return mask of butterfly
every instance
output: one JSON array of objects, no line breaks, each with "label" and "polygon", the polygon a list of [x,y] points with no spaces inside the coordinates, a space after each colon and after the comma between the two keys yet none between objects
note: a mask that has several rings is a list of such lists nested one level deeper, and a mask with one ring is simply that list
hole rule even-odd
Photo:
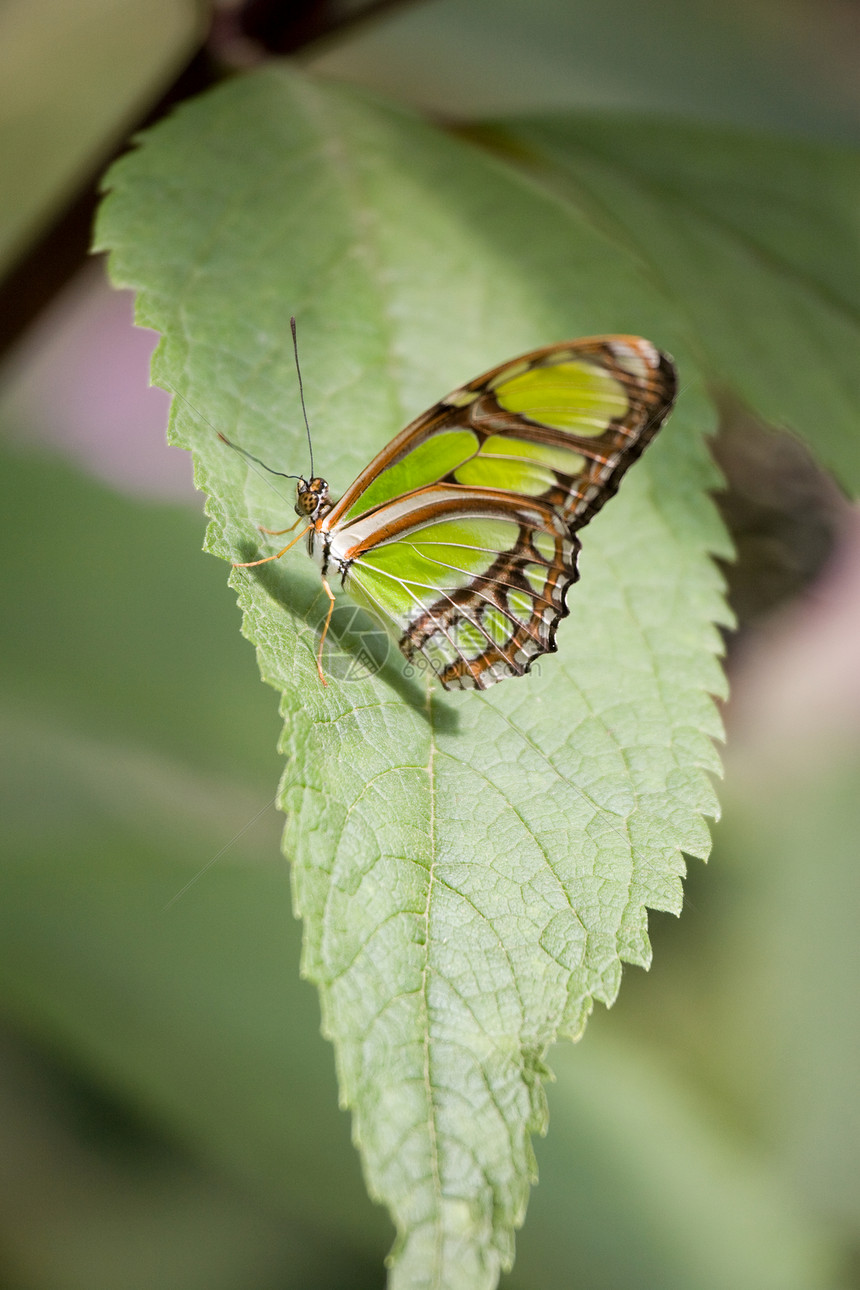
[{"label": "butterfly", "polygon": [[677,374],[672,359],[642,337],[610,334],[547,345],[499,366],[455,390],[403,429],[369,464],[336,502],[326,481],[311,469],[309,477],[295,476],[297,524],[307,522],[298,536],[274,555],[236,565],[248,568],[277,559],[306,535],[309,554],[318,562],[329,605],[316,662],[323,685],[322,653],[335,599],[328,580],[337,578],[353,600],[379,617],[411,665],[430,669],[446,689],[484,689],[505,678],[525,675],[538,657],[556,650],[557,625],[568,612],[565,594],[578,577],[579,532],[617,490],[622,477],[663,424],[676,398]]}]

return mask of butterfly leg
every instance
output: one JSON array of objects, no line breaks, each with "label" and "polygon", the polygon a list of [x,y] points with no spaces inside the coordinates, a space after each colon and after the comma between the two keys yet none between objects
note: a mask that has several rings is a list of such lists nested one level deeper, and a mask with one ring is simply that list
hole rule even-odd
[{"label": "butterfly leg", "polygon": [[323,576],[322,581],[325,591],[329,598],[329,605],[317,654],[317,665],[319,677],[323,686],[327,686],[322,666],[322,655],[325,641],[329,627],[335,602],[335,598],[328,583],[327,579]]},{"label": "butterfly leg", "polygon": [[273,530],[261,525],[257,527],[260,532],[275,536],[279,536],[293,531],[300,522],[302,517],[300,516],[292,525],[282,530]]},{"label": "butterfly leg", "polygon": [[298,542],[310,529],[313,525],[308,525],[289,543],[278,552],[273,555],[249,562],[233,562],[233,567],[248,568],[257,566],[280,558]]}]

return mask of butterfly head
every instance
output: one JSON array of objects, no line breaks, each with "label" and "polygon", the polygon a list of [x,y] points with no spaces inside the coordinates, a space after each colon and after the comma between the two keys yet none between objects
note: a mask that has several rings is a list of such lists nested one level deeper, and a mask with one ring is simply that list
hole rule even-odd
[{"label": "butterfly head", "polygon": [[313,477],[309,481],[300,476],[297,483],[297,494],[295,508],[296,514],[313,522],[323,517],[331,508],[332,504],[328,497],[329,487],[327,481],[320,477]]}]

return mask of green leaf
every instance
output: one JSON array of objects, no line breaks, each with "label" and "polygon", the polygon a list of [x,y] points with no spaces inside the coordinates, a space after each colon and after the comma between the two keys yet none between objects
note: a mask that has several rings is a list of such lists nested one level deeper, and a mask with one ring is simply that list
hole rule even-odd
[{"label": "green leaf", "polygon": [[[267,694],[249,683],[255,672],[247,650],[218,606],[219,569],[182,560],[182,554],[198,545],[203,523],[184,507],[130,505],[126,499],[39,460],[25,462],[4,454],[0,474],[0,509],[7,528],[6,559],[0,568],[0,597],[9,610],[0,617],[3,699],[13,710],[30,712],[48,729],[53,721],[76,728],[88,737],[143,745],[172,762],[186,761],[200,770],[248,787],[273,774],[277,760],[264,740],[276,738],[277,725]],[[47,516],[47,523],[33,523],[35,514]]]},{"label": "green leaf", "polygon": [[390,1235],[381,1215],[369,1215],[357,1171],[345,1157],[346,1135],[334,1109],[334,1090],[323,1044],[313,1042],[319,1016],[311,992],[297,980],[298,935],[283,924],[289,901],[287,877],[278,863],[273,805],[222,779],[119,739],[93,738],[77,727],[22,714],[3,702],[1,752],[7,858],[0,875],[0,958],[3,1012],[52,1051],[59,1051],[113,1097],[120,1089],[131,1106],[221,1171],[226,1167],[253,1196],[313,1230],[330,1222],[331,1171],[339,1171],[338,1240],[375,1255]]},{"label": "green leaf", "polygon": [[597,215],[643,257],[687,322],[714,384],[732,390],[766,421],[801,433],[853,491],[860,489],[860,436],[856,427],[860,395],[860,159],[855,152],[798,140],[769,139],[709,126],[572,116],[512,120],[502,124],[503,139],[568,201]]},{"label": "green leaf", "polygon": [[[200,518],[182,506],[141,506],[43,458],[2,455],[0,506],[9,533],[3,569],[1,795],[5,859],[0,869],[0,985],[5,1019],[110,1102],[112,1120],[126,1108],[136,1126],[135,1173],[122,1169],[113,1129],[97,1169],[89,1154],[58,1179],[56,1149],[45,1149],[51,1188],[16,1231],[16,1247],[49,1268],[44,1284],[112,1290],[129,1240],[154,1250],[136,1262],[137,1285],[152,1286],[155,1251],[164,1290],[219,1285],[259,1257],[218,1208],[219,1239],[197,1224],[188,1153],[256,1205],[285,1255],[276,1284],[343,1289],[376,1284],[391,1229],[383,1210],[370,1208],[337,1099],[329,1046],[319,1039],[319,1009],[313,989],[298,980],[300,927],[288,917],[289,878],[276,853],[277,820],[272,801],[275,714],[223,588],[223,565],[199,554]],[[850,762],[836,778],[827,762],[826,843],[820,818],[798,826],[798,783],[768,786],[741,768],[735,783],[768,817],[751,839],[725,810],[711,873],[696,865],[682,923],[659,917],[653,972],[627,974],[618,1004],[592,1018],[585,1044],[556,1046],[548,1097],[552,1133],[536,1145],[541,1184],[531,1197],[510,1287],[564,1286],[573,1274],[592,1290],[727,1285],[833,1290],[844,1281],[815,1267],[815,1248],[823,1226],[836,1258],[851,1239],[849,1216],[859,1188],[849,1180],[852,1060],[850,937],[834,936],[827,895],[855,878]],[[141,1128],[184,1148],[174,1165],[182,1212],[140,1145]],[[72,1213],[67,1237],[45,1245],[45,1211]],[[817,1044],[796,1045],[798,989],[809,994],[802,1024]],[[25,1072],[32,1099],[43,1097],[45,1074]],[[86,1137],[93,1121],[74,1103],[74,1123]],[[775,1024],[761,1018],[764,997],[774,1000]],[[786,882],[787,835],[796,879]],[[210,1192],[199,1199],[207,1214],[219,1203]],[[0,1107],[13,1116],[0,1078]]]},{"label": "green leaf", "polygon": [[[5,1018],[45,1052],[131,1116],[142,1135],[177,1143],[217,1179],[227,1178],[280,1231],[293,1249],[278,1285],[349,1286],[364,1284],[392,1238],[390,1222],[369,1204],[338,1101],[328,1046],[319,1038],[319,1007],[313,990],[298,978],[300,928],[289,917],[289,877],[276,849],[280,827],[274,800],[277,718],[223,587],[222,567],[198,552],[202,521],[184,506],[143,506],[43,457],[27,460],[1,452],[0,509],[7,527],[6,558],[0,570],[2,673],[0,677],[0,810],[5,853],[0,871],[0,1007]],[[120,1149],[110,1133],[100,1169],[82,1163],[72,1230],[60,1234],[48,1255],[64,1268],[63,1278],[45,1276],[44,1285],[114,1286],[122,1242],[146,1239],[129,1225],[140,1210],[106,1183]],[[178,1215],[168,1209],[151,1239],[162,1246],[161,1281],[145,1261],[123,1284],[195,1287],[192,1203]],[[42,1257],[47,1219],[40,1209],[15,1238]],[[207,1258],[196,1268],[202,1285],[221,1285]],[[142,1206],[154,1179],[143,1163],[136,1201]],[[168,1250],[181,1252],[181,1272],[172,1280]],[[338,1213],[331,1210],[332,1176],[337,1176]],[[97,1276],[102,1257],[114,1275]],[[106,1188],[121,1216],[105,1203]]]},{"label": "green leaf", "polygon": [[77,198],[154,98],[158,98],[189,57],[201,33],[201,13],[192,0],[157,0],[142,6],[131,0],[89,0],[83,5],[67,5],[64,0],[40,0],[40,4],[8,4],[0,12],[0,118],[3,122],[0,160],[4,181],[0,198],[0,269],[5,273],[66,204]]},{"label": "green leaf", "polygon": [[[836,1290],[839,1245],[825,1219],[791,1187],[773,1159],[772,1147],[753,1134],[745,1135],[733,1121],[732,1108],[717,1100],[707,1078],[695,1082],[677,1046],[677,1030],[631,1040],[617,1016],[594,1019],[587,1041],[577,1049],[559,1050],[555,1062],[557,1082],[549,1091],[552,1131],[548,1142],[537,1145],[541,1179],[518,1250],[516,1276],[523,1287],[568,1285],[573,1279],[592,1290],[653,1290],[723,1290],[730,1285],[755,1287],[759,1290]],[[718,1020],[711,1031],[716,1049],[724,1032]]]},{"label": "green leaf", "polygon": [[449,696],[408,677],[393,647],[378,675],[318,683],[313,652],[325,602],[316,572],[299,553],[232,577],[264,678],[281,691],[287,764],[281,788],[296,907],[304,920],[303,970],[320,987],[325,1031],[335,1042],[342,1099],[350,1108],[371,1194],[387,1203],[398,1229],[393,1286],[491,1287],[512,1258],[512,1231],[522,1220],[534,1165],[529,1136],[545,1125],[544,1057],[554,1038],[579,1035],[594,1001],[613,1002],[624,961],[647,964],[646,908],[680,909],[682,852],[705,856],[709,840],[701,815],[717,810],[707,772],[718,767],[710,740],[720,729],[709,693],[722,691],[715,620],[725,619],[720,582],[708,554],[728,547],[705,491],[717,481],[701,435],[712,424],[676,321],[634,262],[577,215],[495,160],[402,114],[271,67],[187,105],[112,170],[98,231],[116,281],[137,288],[139,321],[162,332],[154,377],[176,393],[172,437],[194,451],[198,483],[209,494],[209,549],[226,559],[251,559],[263,541],[255,525],[282,528],[292,520],[292,496],[221,445],[215,427],[281,471],[306,470],[307,457],[289,342],[288,315],[297,314],[316,466],[341,490],[399,427],[446,391],[491,365],[540,343],[602,331],[639,331],[677,354],[686,386],[675,417],[585,536],[582,578],[559,636],[559,655],[542,660],[540,674],[478,694]]},{"label": "green leaf", "polygon": [[[721,1028],[721,1052],[711,1054],[714,1065],[783,1174],[803,1198],[809,1211],[827,1222],[853,1253],[860,1214],[860,1183],[856,1168],[860,1121],[856,1092],[860,1066],[860,1023],[856,1007],[857,967],[854,946],[860,879],[856,858],[860,813],[857,790],[860,761],[856,738],[838,734],[812,742],[813,761],[801,740],[778,751],[757,746],[736,760],[731,785],[732,814],[719,845],[725,874],[720,895],[735,939],[735,951],[717,991],[709,991],[711,1018]],[[706,961],[716,962],[718,929],[705,947]],[[765,1023],[755,1000],[769,999]],[[802,1026],[803,1044],[796,1040]]]}]

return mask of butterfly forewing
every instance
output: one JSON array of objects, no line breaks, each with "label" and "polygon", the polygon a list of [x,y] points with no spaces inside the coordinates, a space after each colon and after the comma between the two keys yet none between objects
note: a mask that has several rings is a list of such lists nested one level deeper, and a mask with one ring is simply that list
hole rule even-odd
[{"label": "butterfly forewing", "polygon": [[426,662],[447,688],[481,688],[527,671],[537,656],[554,650],[556,626],[566,612],[565,593],[577,576],[577,532],[615,492],[624,473],[660,427],[674,401],[677,375],[670,359],[642,338],[610,335],[549,346],[501,366],[457,390],[405,429],[381,452],[316,527],[328,554],[353,596],[381,615],[412,663]]}]

